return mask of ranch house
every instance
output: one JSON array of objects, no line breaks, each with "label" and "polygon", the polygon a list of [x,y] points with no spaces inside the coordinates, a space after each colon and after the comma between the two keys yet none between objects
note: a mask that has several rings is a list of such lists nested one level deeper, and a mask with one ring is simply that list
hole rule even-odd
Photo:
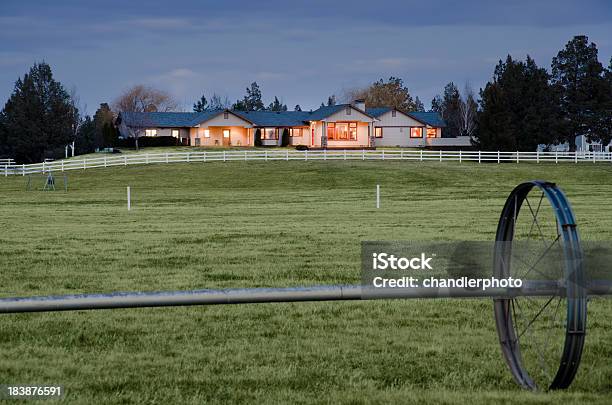
[{"label": "ranch house", "polygon": [[470,146],[470,137],[442,138],[442,128],[446,125],[439,114],[434,112],[405,112],[392,108],[367,108],[362,100],[357,100],[352,104],[342,104],[331,106],[323,106],[313,111],[288,111],[284,112],[256,111],[215,110],[189,113],[177,112],[124,112],[119,114],[116,123],[123,138],[147,136],[171,136],[177,138],[180,144],[195,146],[296,146],[300,145],[312,148],[358,148],[384,146],[417,147],[438,146]]}]

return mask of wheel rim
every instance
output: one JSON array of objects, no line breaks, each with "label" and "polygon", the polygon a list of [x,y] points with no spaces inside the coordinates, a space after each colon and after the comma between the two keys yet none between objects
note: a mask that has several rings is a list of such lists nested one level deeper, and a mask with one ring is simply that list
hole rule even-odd
[{"label": "wheel rim", "polygon": [[505,204],[497,229],[494,268],[494,276],[539,280],[558,285],[557,293],[545,296],[519,296],[494,300],[494,311],[498,334],[503,355],[516,382],[521,386],[529,390],[565,389],[571,384],[578,369],[582,352],[586,327],[586,299],[580,240],[571,206],[560,189],[553,184],[541,181],[532,181],[518,186],[513,190]]}]

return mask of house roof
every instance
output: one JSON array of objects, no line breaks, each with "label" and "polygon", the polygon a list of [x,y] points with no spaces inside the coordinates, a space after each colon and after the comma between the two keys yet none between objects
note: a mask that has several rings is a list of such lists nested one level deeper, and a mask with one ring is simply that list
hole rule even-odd
[{"label": "house roof", "polygon": [[192,112],[122,112],[120,115],[121,119],[127,126],[138,127],[192,127],[202,122],[209,120],[222,112],[224,110],[213,110],[198,113]]},{"label": "house roof", "polygon": [[[127,126],[136,127],[161,127],[174,128],[193,127],[209,120],[226,111],[249,122],[255,126],[266,127],[280,127],[303,126],[307,125],[309,121],[317,121],[322,120],[350,106],[352,108],[374,119],[393,109],[389,107],[371,108],[363,111],[350,104],[340,104],[331,106],[323,106],[314,111],[285,111],[281,112],[263,111],[212,110],[203,112],[122,112],[119,117]],[[444,127],[445,123],[437,112],[411,112],[407,115],[424,124],[437,127]]]},{"label": "house roof", "polygon": [[366,111],[369,114],[377,118],[384,114],[385,113],[392,110],[392,108],[390,107],[383,107],[379,108],[367,108]]},{"label": "house roof", "polygon": [[251,122],[256,126],[282,127],[297,126],[305,126],[311,119],[310,117],[312,113],[299,111],[285,111],[281,112],[265,111],[234,111],[235,114]]},{"label": "house roof", "polygon": [[446,123],[438,112],[429,111],[431,112],[410,112],[406,114],[411,117],[430,126],[435,127],[446,127]]},{"label": "house roof", "polygon": [[[438,112],[408,112],[404,114],[424,124],[434,127],[445,127],[446,125],[444,121]],[[367,112],[377,118],[390,111],[394,109],[390,107],[382,107],[380,108],[368,108]],[[398,111],[403,112],[399,110]]]}]

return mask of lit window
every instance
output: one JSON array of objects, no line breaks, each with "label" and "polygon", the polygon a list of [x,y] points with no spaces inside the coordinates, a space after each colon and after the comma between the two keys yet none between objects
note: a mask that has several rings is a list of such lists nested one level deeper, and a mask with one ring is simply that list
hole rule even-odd
[{"label": "lit window", "polygon": [[301,137],[302,135],[302,129],[300,128],[291,128],[290,131],[290,136],[293,137]]},{"label": "lit window", "polygon": [[224,119],[228,119],[229,115],[229,113],[228,112],[224,112]]},{"label": "lit window", "polygon": [[356,140],[357,138],[357,123],[353,122],[354,123],[349,123],[349,139],[352,140]]},{"label": "lit window", "polygon": [[383,128],[381,127],[375,127],[375,137],[378,138],[382,138],[383,136]]},{"label": "lit window", "polygon": [[334,140],[335,138],[335,123],[328,123],[327,126],[327,136],[329,140]]},{"label": "lit window", "polygon": [[422,138],[423,136],[422,129],[424,128],[420,127],[412,127],[410,131],[410,138]]},{"label": "lit window", "polygon": [[396,117],[397,110],[396,112],[396,110],[392,110],[392,117]]},{"label": "lit window", "polygon": [[223,137],[226,138],[230,138],[230,130],[228,129],[224,129],[223,132]]},{"label": "lit window", "polygon": [[265,128],[263,131],[262,135],[262,139],[267,140],[277,140],[278,138],[278,133],[276,129],[277,128]]},{"label": "lit window", "polygon": [[437,136],[437,132],[436,128],[427,128],[426,133],[427,138],[435,138]]},{"label": "lit window", "polygon": [[347,140],[348,138],[348,123],[336,123],[335,126],[335,140]]},{"label": "lit window", "polygon": [[200,146],[201,142],[200,144],[200,138],[195,138],[195,146]]},{"label": "lit window", "polygon": [[146,129],[145,132],[145,136],[157,136],[157,129]]},{"label": "lit window", "polygon": [[210,131],[209,129],[205,129],[204,132],[204,137],[206,138],[210,138]]},{"label": "lit window", "polygon": [[171,132],[172,137],[179,138],[179,130],[177,129],[173,129]]}]

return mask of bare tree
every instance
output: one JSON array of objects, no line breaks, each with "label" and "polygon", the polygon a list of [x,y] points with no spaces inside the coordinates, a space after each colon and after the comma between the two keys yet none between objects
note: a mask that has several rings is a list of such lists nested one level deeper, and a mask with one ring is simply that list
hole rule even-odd
[{"label": "bare tree", "polygon": [[175,111],[178,107],[179,103],[167,92],[149,86],[141,85],[135,85],[122,93],[113,103],[113,110],[119,112],[164,112]]},{"label": "bare tree", "polygon": [[214,93],[211,98],[209,104],[209,109],[214,110],[222,109],[226,109],[230,107],[232,103],[226,95],[223,99],[219,94],[215,93]]},{"label": "bare tree", "polygon": [[[135,85],[122,93],[112,104],[112,109],[116,112],[162,112],[177,111],[179,103],[169,93],[149,86],[141,85]],[[142,132],[142,128],[137,128],[127,127],[131,137],[135,138],[135,146],[138,150],[138,139]]]},{"label": "bare tree", "polygon": [[460,135],[473,137],[476,129],[476,123],[477,105],[474,92],[469,83],[466,83],[463,94],[461,96],[460,107]]}]

